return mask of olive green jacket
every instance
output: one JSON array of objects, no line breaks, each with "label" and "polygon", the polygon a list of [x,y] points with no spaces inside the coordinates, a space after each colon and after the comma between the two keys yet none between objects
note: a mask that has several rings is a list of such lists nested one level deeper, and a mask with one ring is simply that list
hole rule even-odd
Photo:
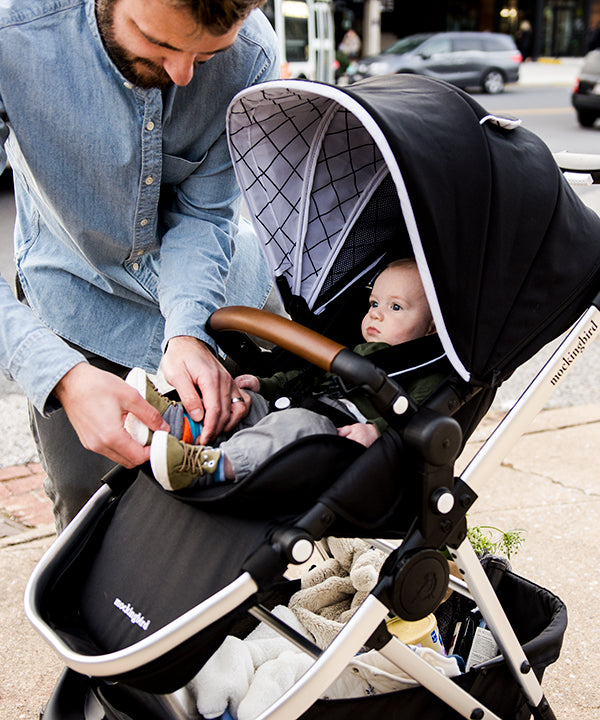
[{"label": "olive green jacket", "polygon": [[[302,396],[336,395],[335,375],[315,368],[311,368],[307,370],[296,370],[285,372],[279,372],[268,378],[259,378],[260,384],[260,393],[267,399],[273,401],[285,394],[295,398]],[[359,389],[349,391],[347,396],[356,406],[369,423],[373,423],[381,434],[388,424],[373,405],[366,391]],[[415,380],[403,388],[416,405],[422,402],[440,383],[445,376],[440,373],[434,373],[428,376]],[[359,355],[366,356],[390,347],[387,343],[377,342],[365,342],[354,347],[353,351]]]}]

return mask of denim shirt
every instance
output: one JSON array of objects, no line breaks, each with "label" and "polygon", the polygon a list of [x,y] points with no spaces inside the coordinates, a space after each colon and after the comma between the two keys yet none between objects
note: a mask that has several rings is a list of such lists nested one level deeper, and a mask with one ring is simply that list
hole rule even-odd
[{"label": "denim shirt", "polygon": [[190,335],[211,343],[203,327],[209,314],[226,303],[226,284],[232,256],[243,232],[238,232],[240,199],[225,136],[225,113],[232,96],[245,87],[278,76],[276,38],[262,11],[253,11],[246,20],[233,47],[197,67],[189,86],[144,90],[134,87],[119,73],[104,48],[95,19],[94,0],[4,0],[0,9],[0,169],[8,158],[14,172],[16,209],[15,254],[18,275],[30,308],[17,302],[7,280],[0,278],[0,368],[19,383],[37,408],[43,411],[50,392],[63,375],[84,357],[60,338],[127,367],[136,365],[155,372],[167,340],[178,335]]}]

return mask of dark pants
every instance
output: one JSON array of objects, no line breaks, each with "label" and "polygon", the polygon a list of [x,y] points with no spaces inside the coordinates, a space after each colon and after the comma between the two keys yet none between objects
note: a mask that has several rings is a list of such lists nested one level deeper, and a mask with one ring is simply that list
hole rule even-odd
[{"label": "dark pants", "polygon": [[[52,412],[47,418],[43,416],[28,402],[30,426],[42,465],[47,475],[44,484],[45,493],[52,499],[57,531],[59,534],[100,486],[102,477],[114,466],[114,462],[103,456],[88,450],[83,447],[65,412],[62,408]],[[87,356],[89,363],[95,366],[124,378],[129,369],[77,348]]]}]

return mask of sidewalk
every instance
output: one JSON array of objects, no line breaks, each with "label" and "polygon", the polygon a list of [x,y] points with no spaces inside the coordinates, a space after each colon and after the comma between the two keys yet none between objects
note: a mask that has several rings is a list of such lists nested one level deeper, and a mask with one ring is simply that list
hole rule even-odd
[{"label": "sidewalk", "polygon": [[54,524],[52,506],[42,487],[44,473],[39,463],[28,463],[0,469],[0,538],[12,536],[23,531],[24,528],[38,528]]},{"label": "sidewalk", "polygon": [[583,62],[583,58],[546,58],[542,57],[536,61],[524,62],[520,65],[519,78],[519,85],[525,86],[548,85],[565,86],[572,87],[574,84],[579,71]]},{"label": "sidewalk", "polygon": [[[598,684],[600,617],[597,600],[599,590],[600,504],[600,484],[597,468],[597,452],[600,436],[600,404],[544,410],[509,454],[499,470],[481,486],[473,487],[480,497],[470,517],[471,524],[490,524],[506,530],[521,528],[525,531],[525,543],[512,561],[514,571],[558,594],[568,606],[569,624],[559,661],[545,672],[544,689],[559,720],[597,720],[600,703],[600,689]],[[0,623],[2,627],[2,672],[0,686],[0,717],[4,720],[36,720],[61,671],[61,663],[25,619],[22,607],[23,590],[30,573],[44,551],[51,545],[54,535],[49,501],[45,499],[41,486],[43,475],[38,464],[31,463],[0,469],[0,563]],[[495,410],[481,423],[461,459],[461,468],[471,458],[503,414]]]}]

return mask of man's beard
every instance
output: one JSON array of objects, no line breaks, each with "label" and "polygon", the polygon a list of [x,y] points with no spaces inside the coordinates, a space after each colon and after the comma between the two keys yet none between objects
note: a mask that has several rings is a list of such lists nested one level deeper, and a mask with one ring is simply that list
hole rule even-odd
[{"label": "man's beard", "polygon": [[158,65],[147,59],[134,56],[116,41],[114,34],[114,7],[119,0],[97,0],[96,7],[97,24],[105,47],[113,62],[124,77],[136,86],[145,89],[157,88],[164,91],[174,83],[162,66]]}]

